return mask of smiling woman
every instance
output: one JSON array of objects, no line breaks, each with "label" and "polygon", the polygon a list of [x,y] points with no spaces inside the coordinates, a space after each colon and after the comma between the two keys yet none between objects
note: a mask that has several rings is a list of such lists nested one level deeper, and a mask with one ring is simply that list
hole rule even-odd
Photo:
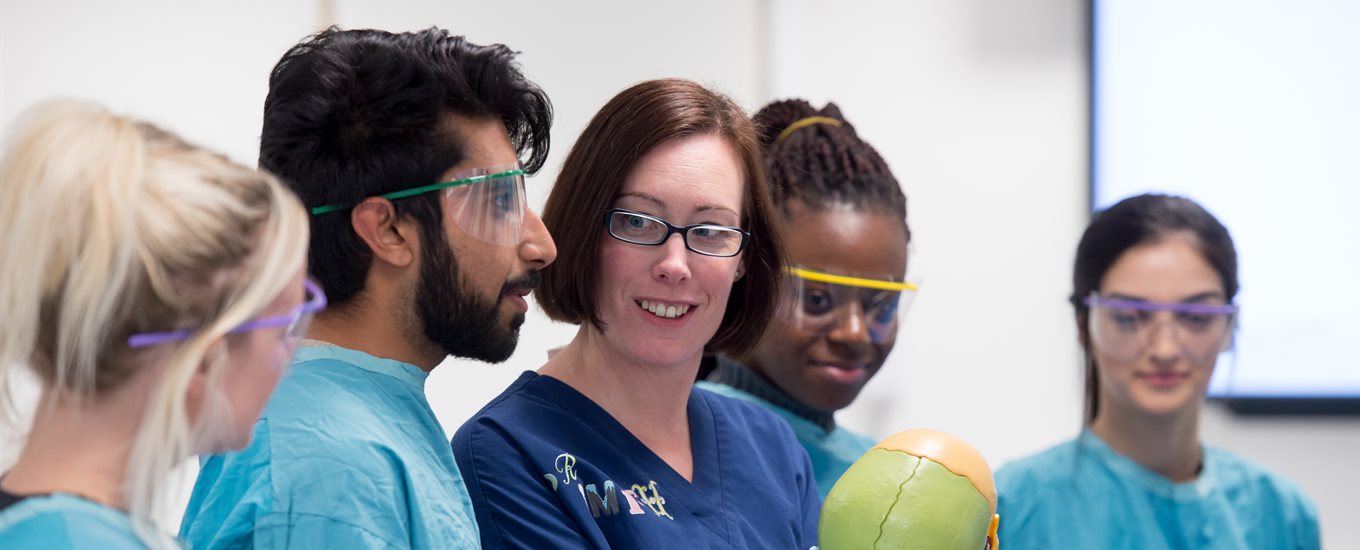
[{"label": "smiling woman", "polygon": [[[1201,444],[1198,421],[1218,355],[1231,345],[1237,307],[1232,303],[1238,289],[1236,250],[1225,226],[1196,203],[1176,196],[1142,195],[1123,200],[1095,217],[1081,239],[1076,256],[1072,302],[1081,342],[1087,357],[1086,426],[1077,439],[1003,467],[997,474],[1003,540],[1008,548],[1318,548],[1320,544],[1315,507],[1293,484],[1229,452]],[[1093,501],[1086,495],[1106,495]]]},{"label": "smiling woman", "polygon": [[819,110],[802,100],[783,100],[767,106],[754,116],[763,133],[764,157],[775,202],[780,212],[778,227],[788,243],[789,262],[783,308],[750,352],[724,354],[700,388],[763,405],[786,420],[810,455],[820,493],[824,498],[839,477],[876,442],[837,425],[833,414],[851,404],[872,377],[879,371],[895,344],[899,316],[916,292],[916,285],[905,281],[910,233],[906,223],[906,198],[883,158],[859,136],[833,103]]},{"label": "smiling woman", "polygon": [[754,345],[775,308],[783,277],[780,237],[772,229],[772,209],[759,160],[753,124],[731,100],[686,80],[659,80],[641,83],[620,93],[595,116],[569,155],[544,211],[544,221],[559,243],[558,262],[544,271],[538,299],[551,318],[580,325],[577,336],[536,373],[527,372],[457,432],[452,443],[476,510],[484,548],[808,548],[814,545],[819,502],[810,462],[785,423],[758,406],[692,388],[704,350],[743,353]]}]

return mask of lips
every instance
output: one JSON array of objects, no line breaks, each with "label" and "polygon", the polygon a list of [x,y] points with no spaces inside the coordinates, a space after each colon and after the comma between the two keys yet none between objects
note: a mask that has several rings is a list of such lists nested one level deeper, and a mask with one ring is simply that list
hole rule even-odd
[{"label": "lips", "polygon": [[1155,387],[1173,387],[1189,379],[1189,373],[1185,372],[1166,371],[1164,372],[1153,372],[1137,373],[1136,377]]},{"label": "lips", "polygon": [[652,300],[634,300],[639,307],[657,317],[668,319],[677,319],[683,317],[691,308],[690,304]]},{"label": "lips", "polygon": [[528,311],[528,303],[525,297],[539,286],[541,277],[538,271],[529,271],[523,276],[506,282],[501,293],[502,298],[507,299],[521,313]]},{"label": "lips", "polygon": [[864,369],[868,367],[865,364],[851,361],[817,361],[813,363],[816,366],[834,368],[845,370],[849,370]]},{"label": "lips", "polygon": [[870,375],[869,369],[865,364],[847,363],[813,363],[812,367],[822,376],[836,383],[844,385],[858,385],[866,382]]},{"label": "lips", "polygon": [[526,272],[526,274],[518,278],[506,282],[501,293],[502,295],[523,297],[526,296],[539,286],[541,280],[541,276],[539,272],[535,270]]}]

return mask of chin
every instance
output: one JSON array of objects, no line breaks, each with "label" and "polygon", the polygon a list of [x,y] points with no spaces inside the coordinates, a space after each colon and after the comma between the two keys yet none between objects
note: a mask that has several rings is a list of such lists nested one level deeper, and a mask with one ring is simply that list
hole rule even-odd
[{"label": "chin", "polygon": [[230,448],[225,450],[233,451],[244,449],[250,446],[253,441],[253,431],[249,431],[242,437],[238,438]]},{"label": "chin", "polygon": [[1146,414],[1156,417],[1173,417],[1193,409],[1199,401],[1193,396],[1145,396],[1137,401],[1139,408]]},{"label": "chin", "polygon": [[605,321],[606,327],[617,327],[619,330],[607,330],[604,334],[604,338],[610,345],[624,356],[642,365],[664,367],[682,365],[693,362],[696,367],[703,352],[703,345],[693,332],[674,333],[662,336],[647,330],[632,330],[626,321]]},{"label": "chin", "polygon": [[851,405],[857,396],[846,397],[842,396],[829,397],[824,398],[818,402],[813,402],[808,404],[825,412],[834,413]]},{"label": "chin", "polygon": [[833,413],[849,406],[855,401],[872,377],[872,372],[869,379],[862,380],[857,384],[840,384],[814,376],[802,382],[802,386],[806,389],[801,396],[790,394],[805,404],[827,412]]},{"label": "chin", "polygon": [[253,442],[253,431],[248,431],[244,434],[235,434],[228,438],[210,442],[201,448],[195,449],[194,454],[202,455],[209,454],[220,454],[245,449]]}]

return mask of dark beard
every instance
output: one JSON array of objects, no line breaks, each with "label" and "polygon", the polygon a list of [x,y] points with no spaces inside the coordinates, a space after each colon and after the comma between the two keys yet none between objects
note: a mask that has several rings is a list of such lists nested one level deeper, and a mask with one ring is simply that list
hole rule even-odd
[{"label": "dark beard", "polygon": [[498,306],[506,288],[528,284],[537,282],[537,272],[530,272],[531,276],[510,283],[491,299],[485,299],[462,286],[457,262],[444,234],[440,230],[436,239],[426,239],[422,252],[421,272],[415,300],[415,304],[425,337],[449,355],[492,363],[498,363],[508,359],[517,346],[519,328],[524,321],[524,314],[518,314],[512,319],[509,327],[500,326]]}]

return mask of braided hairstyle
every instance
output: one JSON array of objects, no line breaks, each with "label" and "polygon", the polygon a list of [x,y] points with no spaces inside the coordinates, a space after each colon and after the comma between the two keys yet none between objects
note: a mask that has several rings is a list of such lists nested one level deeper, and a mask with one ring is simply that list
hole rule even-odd
[{"label": "braided hairstyle", "polygon": [[[759,129],[768,179],[775,204],[787,214],[787,204],[796,200],[815,210],[835,204],[849,204],[860,210],[880,209],[893,213],[901,220],[909,243],[912,235],[906,221],[906,197],[884,160],[872,146],[862,140],[834,103],[829,103],[820,111],[801,98],[775,101],[762,109],[753,117]],[[795,124],[811,117],[826,117],[813,123],[789,129]]]},{"label": "braided hairstyle", "polygon": [[[822,210],[840,204],[847,204],[859,211],[877,211],[891,213],[901,222],[906,242],[910,242],[911,233],[906,221],[906,197],[886,163],[874,148],[862,140],[834,103],[828,103],[821,111],[802,99],[788,99],[770,103],[754,115],[769,187],[774,204],[788,218],[792,202],[800,202],[811,210]],[[704,356],[697,379],[706,379],[717,367],[716,356]]]}]

